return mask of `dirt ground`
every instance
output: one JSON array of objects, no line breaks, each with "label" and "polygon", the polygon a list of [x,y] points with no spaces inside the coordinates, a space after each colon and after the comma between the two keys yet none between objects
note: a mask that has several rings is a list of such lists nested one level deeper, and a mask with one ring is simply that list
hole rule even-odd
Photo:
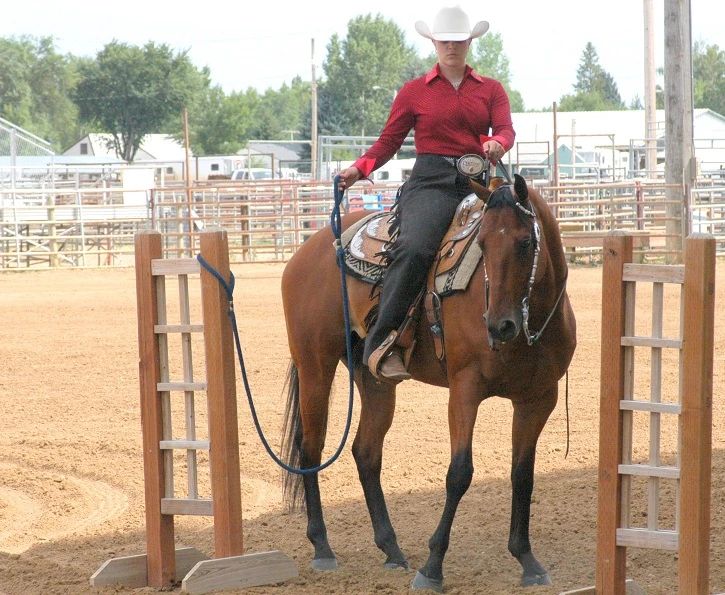
[{"label": "dirt ground", "polygon": [[[106,558],[144,552],[143,488],[138,393],[135,288],[134,271],[126,270],[44,271],[0,274],[0,592],[9,595],[73,593],[136,593],[154,590],[92,589],[87,579]],[[552,593],[594,584],[601,306],[601,268],[583,265],[571,268],[569,290],[578,322],[578,346],[569,374],[570,452],[566,459],[566,418],[563,380],[560,401],[539,442],[531,531],[535,554],[550,572],[555,586],[519,589],[520,568],[506,550],[509,519],[510,404],[498,398],[482,403],[474,444],[475,478],[458,511],[444,568],[446,593]],[[309,568],[312,550],[305,536],[305,515],[286,511],[281,500],[281,474],[260,446],[238,378],[245,547],[251,552],[279,549],[295,559],[301,576],[280,586],[250,589],[249,593],[406,593],[414,572],[385,571],[381,553],[376,549],[349,446],[339,461],[321,475],[321,488],[331,542],[341,565],[336,573],[318,573]],[[409,381],[400,387],[396,417],[386,443],[383,479],[391,515],[402,547],[414,569],[425,563],[427,542],[441,515],[449,455],[446,416],[446,391]],[[279,292],[281,265],[237,266],[236,306],[249,374],[263,425],[275,443],[279,436],[284,401],[281,389],[289,360]],[[725,263],[718,264],[715,345],[711,567],[711,593],[725,592],[725,313]],[[676,589],[676,555],[630,548],[628,574],[650,593],[673,593]],[[212,553],[211,519],[181,516],[177,521],[177,542]],[[337,378],[326,451],[333,452],[343,428],[347,396],[346,375]],[[636,457],[647,458],[647,417],[637,417]],[[664,458],[675,443],[675,425],[663,423]],[[664,490],[661,519],[669,522],[672,490]],[[637,368],[635,380],[644,392],[649,385],[649,371]],[[676,386],[676,370],[664,374],[665,394]],[[667,294],[667,313],[677,320],[674,298]],[[647,325],[646,301],[643,297],[641,321]],[[642,486],[635,485],[635,494],[646,500]],[[635,505],[635,517],[644,515]]]}]

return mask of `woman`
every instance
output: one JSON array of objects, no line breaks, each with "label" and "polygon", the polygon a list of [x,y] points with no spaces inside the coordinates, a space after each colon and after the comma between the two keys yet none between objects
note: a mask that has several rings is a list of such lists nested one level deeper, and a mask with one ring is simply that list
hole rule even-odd
[{"label": "woman", "polygon": [[434,19],[432,30],[420,20],[416,24],[416,31],[432,40],[439,61],[426,75],[405,84],[396,96],[387,122],[380,136],[370,149],[351,166],[340,173],[340,188],[344,190],[388,161],[400,147],[411,129],[415,129],[416,162],[410,178],[402,188],[397,205],[398,234],[388,251],[390,262],[384,277],[377,319],[367,335],[363,360],[375,377],[397,382],[409,378],[400,350],[394,346],[395,332],[403,321],[410,305],[422,289],[437,249],[461,200],[471,192],[467,179],[456,170],[456,158],[469,153],[482,154],[495,163],[513,146],[515,134],[512,126],[509,99],[498,81],[477,74],[465,63],[471,40],[485,34],[489,25],[484,21],[478,22],[471,30],[468,17],[459,7],[442,9]]}]

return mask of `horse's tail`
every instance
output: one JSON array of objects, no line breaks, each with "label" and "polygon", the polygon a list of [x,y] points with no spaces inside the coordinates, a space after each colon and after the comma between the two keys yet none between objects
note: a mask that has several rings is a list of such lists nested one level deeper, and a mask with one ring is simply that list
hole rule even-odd
[{"label": "horse's tail", "polygon": [[[281,448],[281,454],[285,463],[291,467],[299,468],[301,460],[302,426],[300,408],[299,383],[299,376],[297,367],[294,362],[290,361],[285,384],[287,391],[287,398],[283,428],[283,434]],[[286,472],[284,480],[284,488],[283,497],[290,510],[300,509],[303,505],[303,498],[304,492],[302,482],[302,475]]]}]

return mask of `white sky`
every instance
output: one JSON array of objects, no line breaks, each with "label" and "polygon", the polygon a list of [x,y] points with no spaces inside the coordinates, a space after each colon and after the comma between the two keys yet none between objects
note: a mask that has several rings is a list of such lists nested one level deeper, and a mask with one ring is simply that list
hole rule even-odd
[{"label": "white sky", "polygon": [[[309,80],[311,73],[311,38],[315,38],[317,74],[320,78],[327,45],[333,33],[345,37],[349,20],[361,14],[380,14],[396,22],[423,56],[428,54],[432,43],[416,34],[413,23],[419,19],[431,24],[435,13],[443,6],[453,5],[456,0],[431,1],[373,0],[346,2],[287,0],[243,0],[235,2],[208,1],[189,4],[164,0],[118,0],[109,4],[86,0],[3,0],[0,12],[0,36],[54,36],[58,52],[93,57],[112,39],[140,46],[148,41],[167,44],[178,50],[187,50],[196,67],[209,66],[213,83],[221,85],[227,93],[253,87],[261,91],[280,86],[297,75]],[[643,96],[644,48],[642,0],[558,0],[552,3],[539,0],[500,0],[496,2],[459,2],[472,21],[489,20],[492,32],[500,32],[510,64],[513,87],[521,92],[527,108],[543,108],[571,91],[585,44],[590,40],[596,48],[602,67],[613,76],[626,103],[636,95]],[[693,41],[699,40],[725,48],[725,0],[691,0]],[[663,0],[654,0],[656,31],[656,67],[663,66]]]}]

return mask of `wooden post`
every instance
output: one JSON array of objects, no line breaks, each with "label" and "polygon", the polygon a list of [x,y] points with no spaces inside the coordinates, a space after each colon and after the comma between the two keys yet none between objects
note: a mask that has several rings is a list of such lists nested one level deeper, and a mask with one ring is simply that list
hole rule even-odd
[{"label": "wooden post", "polygon": [[135,238],[135,253],[138,323],[139,367],[143,453],[144,466],[148,585],[160,588],[169,586],[175,581],[174,516],[161,514],[161,500],[165,497],[164,484],[165,473],[163,456],[159,446],[162,436],[162,415],[161,398],[156,386],[161,379],[158,337],[154,332],[154,325],[158,323],[158,311],[157,290],[151,267],[152,260],[162,258],[161,235],[154,231],[141,231]]},{"label": "wooden post", "polygon": [[[171,422],[170,412],[162,409],[163,398],[168,401],[169,393],[159,391],[166,364],[166,345],[159,337],[169,331],[165,318],[165,288],[162,277],[171,273],[179,276],[183,327],[189,324],[185,275],[201,270],[196,259],[161,260],[161,235],[150,230],[136,235],[136,255],[141,397],[147,534],[147,554],[108,559],[90,578],[93,587],[121,584],[130,587],[168,587],[181,580],[184,593],[197,594],[223,589],[248,587],[279,583],[298,575],[296,564],[278,550],[242,556],[242,520],[234,348],[226,292],[212,274],[201,268],[202,307],[207,379],[206,384],[207,394],[212,502],[196,498],[195,477],[192,488],[190,475],[189,499],[174,498],[171,448],[184,448],[183,441],[172,440],[170,429],[164,435],[164,425]],[[180,548],[174,552],[174,514],[210,514],[214,516],[215,558],[210,560],[193,548]],[[201,234],[201,252],[206,261],[225,279],[230,279],[227,234],[222,231],[206,231]],[[196,388],[186,367],[191,365],[190,354],[184,351],[184,389],[187,393]],[[186,415],[194,414],[187,401]],[[194,441],[193,429],[186,441]],[[166,441],[163,456],[160,443]],[[156,325],[163,328],[157,334]]]},{"label": "wooden post", "polygon": [[623,595],[625,591],[626,565],[626,547],[617,546],[616,535],[622,514],[621,491],[621,477],[618,472],[618,466],[622,460],[623,440],[623,425],[619,402],[623,396],[625,372],[625,352],[620,342],[625,330],[625,284],[623,280],[623,265],[632,261],[632,237],[616,231],[608,234],[604,241],[603,260],[601,365],[600,392],[600,444],[599,451],[596,592],[609,595]]},{"label": "wooden post", "polygon": [[693,96],[691,66],[691,51],[690,0],[666,0],[664,4],[665,58],[664,82],[665,98],[665,129],[666,181],[669,186],[666,190],[667,204],[666,233],[667,257],[669,262],[681,262],[682,236],[688,224],[682,220],[688,206],[688,195],[693,182],[695,172],[693,138]]},{"label": "wooden post", "polygon": [[56,218],[55,213],[55,196],[51,194],[46,195],[47,213],[48,237],[48,246],[50,258],[49,264],[51,268],[57,268],[60,262],[57,245],[56,236],[57,231],[55,223]]},{"label": "wooden post", "polygon": [[190,156],[189,130],[188,117],[188,110],[184,106],[182,115],[183,119],[183,128],[185,155],[184,179],[185,183],[188,233],[188,251],[190,256],[194,254],[195,246],[194,238],[193,203],[193,194],[191,185]]},{"label": "wooden post", "polygon": [[315,41],[313,37],[311,40],[311,122],[311,165],[310,169],[311,175],[311,180],[319,180],[318,157],[318,101],[317,94],[318,88],[314,61],[315,57]]},{"label": "wooden post", "polygon": [[559,181],[558,147],[559,138],[557,131],[557,103],[553,102],[552,106],[553,128],[553,138],[554,144],[552,181],[556,189],[554,191],[554,201],[555,205],[554,210],[554,217],[558,216],[559,190],[558,191]]},{"label": "wooden post", "polygon": [[[215,540],[215,558],[240,555],[243,549],[238,427],[236,399],[234,344],[230,320],[227,314],[229,305],[225,291],[216,278],[202,267],[201,272],[202,299],[207,372],[207,393],[209,416],[210,459]],[[228,282],[230,274],[227,231],[209,231],[201,234],[201,255]]]},{"label": "wooden post", "polygon": [[[643,0],[644,18],[644,81],[645,85],[644,92],[645,120],[645,166],[647,178],[657,178],[657,159],[656,116],[655,39],[654,13],[653,0]],[[634,168],[639,170],[639,164]]]},{"label": "wooden post", "polygon": [[680,418],[680,453],[685,454],[681,458],[680,505],[679,593],[704,595],[709,593],[709,564],[712,430],[713,343],[715,277],[715,238],[706,234],[693,234],[686,239],[685,257],[684,310],[691,324],[685,323],[683,333],[682,398],[682,412]]}]

